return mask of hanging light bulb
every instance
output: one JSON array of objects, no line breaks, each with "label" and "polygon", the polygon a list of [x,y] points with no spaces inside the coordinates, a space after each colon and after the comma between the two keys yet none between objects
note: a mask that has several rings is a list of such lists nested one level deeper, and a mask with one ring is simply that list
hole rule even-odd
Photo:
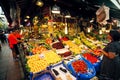
[{"label": "hanging light bulb", "polygon": [[29,19],[30,17],[31,16],[27,16],[25,17]]},{"label": "hanging light bulb", "polygon": [[56,5],[55,4],[52,8],[52,13],[56,14],[60,14],[60,7],[59,7]]},{"label": "hanging light bulb", "polygon": [[36,5],[42,7],[44,5],[43,1],[39,0],[37,0]]}]

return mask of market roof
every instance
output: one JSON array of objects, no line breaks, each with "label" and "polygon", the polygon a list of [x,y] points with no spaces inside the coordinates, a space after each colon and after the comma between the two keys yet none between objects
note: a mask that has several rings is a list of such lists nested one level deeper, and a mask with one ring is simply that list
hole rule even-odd
[{"label": "market roof", "polygon": [[[52,6],[51,7],[56,4],[57,5],[62,9],[60,10],[68,10],[71,14],[72,16],[77,17],[75,16],[82,17],[95,17],[95,13],[98,8],[104,4],[105,5],[109,7],[110,7],[110,16],[114,18],[120,19],[119,13],[120,15],[120,9],[117,8],[111,1],[112,0],[42,0],[44,4],[45,5],[42,7],[40,7],[35,4],[37,0],[0,0],[0,4],[2,7],[9,22],[13,21],[12,20],[10,11],[10,7],[14,7],[12,6],[17,5],[19,6],[21,11],[20,12],[20,16],[22,21],[25,17],[25,16],[29,15],[30,16],[35,16],[37,14],[42,14],[42,10],[44,6]],[[118,1],[119,6],[120,5],[120,1],[119,0],[115,0],[113,1]]]}]

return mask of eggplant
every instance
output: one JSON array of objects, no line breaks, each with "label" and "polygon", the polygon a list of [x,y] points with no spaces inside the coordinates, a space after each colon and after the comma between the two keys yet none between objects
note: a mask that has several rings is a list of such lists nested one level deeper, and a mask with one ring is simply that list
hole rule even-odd
[{"label": "eggplant", "polygon": [[63,67],[58,68],[65,73],[67,73],[67,70],[62,68]]},{"label": "eggplant", "polygon": [[57,70],[53,69],[52,69],[56,76],[60,75],[59,74]]}]

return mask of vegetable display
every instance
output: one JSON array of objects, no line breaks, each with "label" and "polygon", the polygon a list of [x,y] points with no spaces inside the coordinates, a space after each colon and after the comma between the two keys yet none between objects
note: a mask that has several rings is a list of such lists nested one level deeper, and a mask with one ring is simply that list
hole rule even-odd
[{"label": "vegetable display", "polygon": [[32,51],[33,54],[38,54],[43,53],[41,52],[48,50],[43,46],[38,46],[32,49]]},{"label": "vegetable display", "polygon": [[83,56],[89,61],[93,64],[97,62],[98,61],[97,57],[92,55],[93,54],[88,53],[84,53]]},{"label": "vegetable display", "polygon": [[52,44],[52,47],[56,49],[60,49],[64,48],[64,44],[63,46],[62,42],[56,42]]},{"label": "vegetable display", "polygon": [[86,73],[87,71],[87,64],[82,60],[77,60],[73,62],[72,61],[72,65],[75,71],[78,73],[80,72],[81,73]]}]

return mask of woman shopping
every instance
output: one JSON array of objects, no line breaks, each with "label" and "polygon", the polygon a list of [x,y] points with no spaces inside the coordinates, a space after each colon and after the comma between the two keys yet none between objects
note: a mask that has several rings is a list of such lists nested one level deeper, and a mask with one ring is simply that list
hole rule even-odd
[{"label": "woman shopping", "polygon": [[19,59],[18,58],[19,53],[18,46],[17,45],[19,41],[15,35],[16,35],[15,31],[14,30],[8,35],[8,39],[9,45],[12,51],[14,61],[15,60]]}]

